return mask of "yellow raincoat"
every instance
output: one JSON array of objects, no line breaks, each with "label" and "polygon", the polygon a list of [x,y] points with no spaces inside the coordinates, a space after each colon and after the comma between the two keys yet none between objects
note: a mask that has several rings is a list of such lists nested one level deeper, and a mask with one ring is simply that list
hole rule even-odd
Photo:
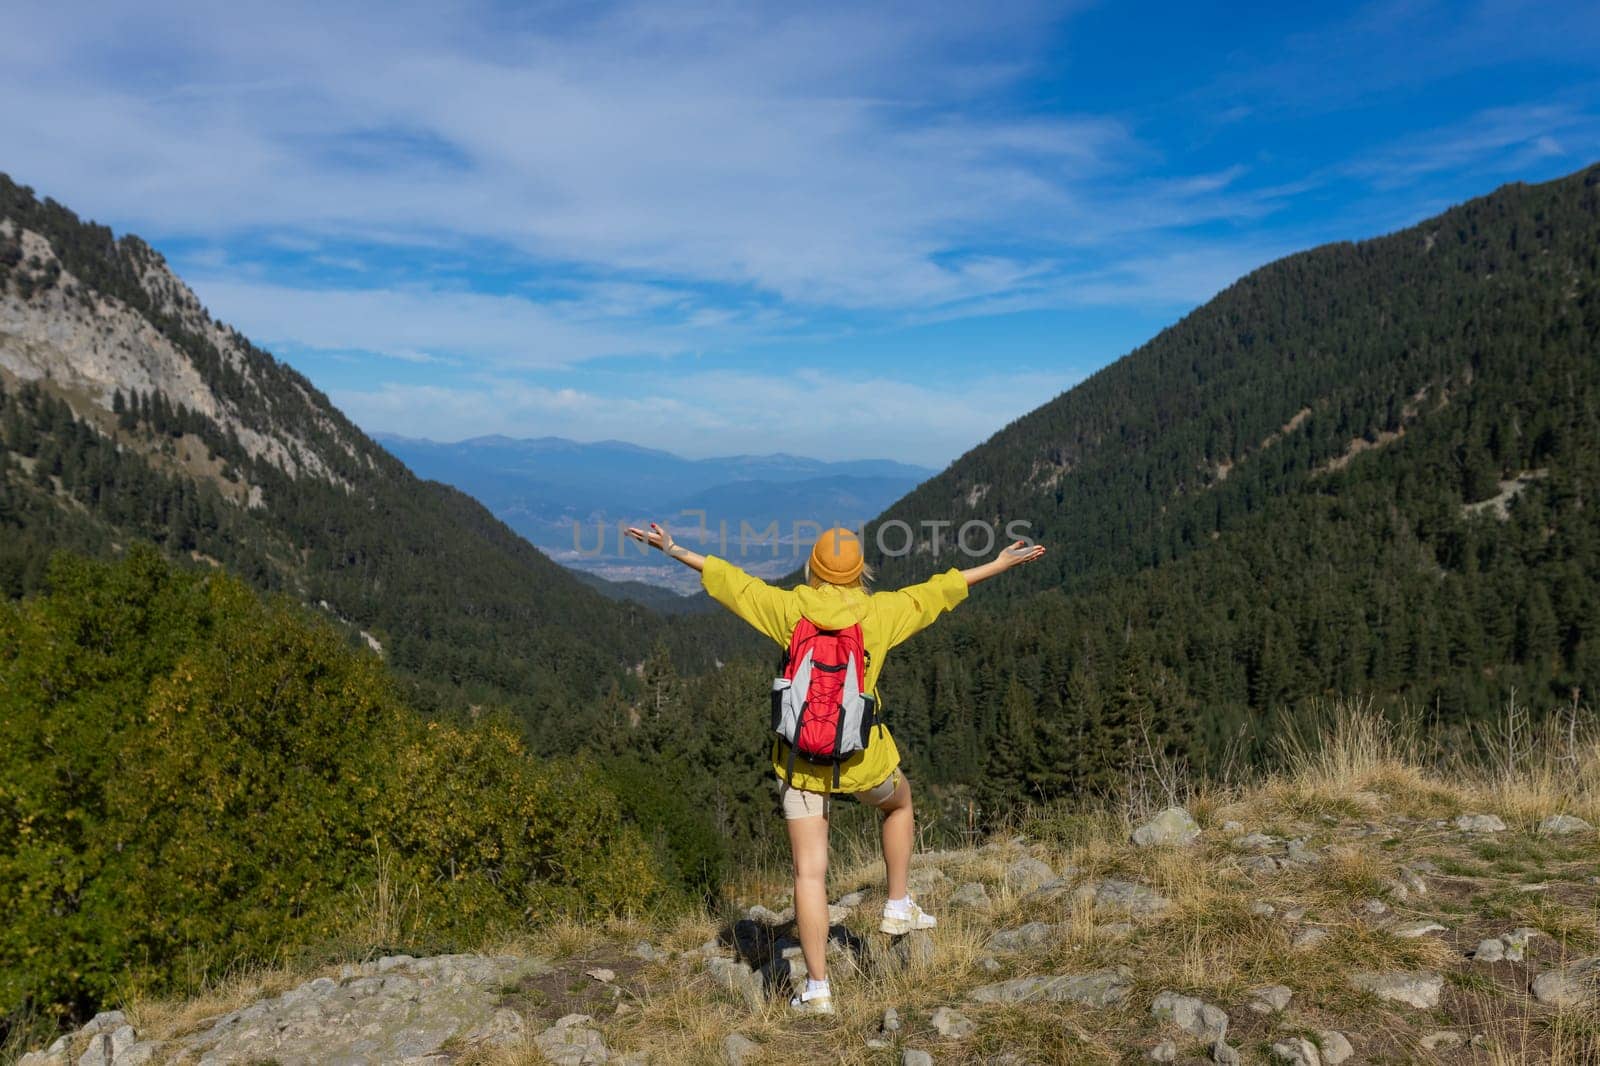
[{"label": "yellow raincoat", "polygon": [[[877,699],[877,681],[887,652],[963,601],[969,588],[960,571],[953,567],[924,582],[898,590],[866,593],[859,589],[828,585],[815,588],[800,584],[791,589],[776,588],[718,556],[707,556],[702,574],[702,585],[710,596],[786,650],[794,627],[803,614],[820,628],[839,629],[859,621],[865,649],[869,656],[862,688]],[[833,785],[833,765],[814,764],[796,757],[793,766],[794,787],[817,792],[837,791],[847,793],[867,790],[883,782],[899,765],[899,753],[887,729],[874,728],[869,746],[842,764],[838,787]],[[779,777],[784,776],[788,760],[787,746],[775,743],[773,761]]]}]

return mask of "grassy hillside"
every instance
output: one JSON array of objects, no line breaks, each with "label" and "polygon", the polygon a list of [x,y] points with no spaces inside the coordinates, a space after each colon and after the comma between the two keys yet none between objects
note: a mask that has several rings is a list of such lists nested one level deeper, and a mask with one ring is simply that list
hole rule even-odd
[{"label": "grassy hillside", "polygon": [[[1332,713],[1330,731],[1280,745],[1281,769],[1234,785],[1196,783],[1172,774],[1092,811],[1037,804],[1021,810],[986,844],[924,851],[914,860],[913,889],[941,921],[937,930],[892,942],[875,931],[883,880],[868,835],[847,834],[830,877],[840,916],[829,951],[838,1016],[794,1020],[780,1002],[794,950],[784,869],[748,869],[736,885],[738,904],[712,915],[559,922],[528,936],[485,943],[482,960],[405,960],[390,942],[317,966],[280,965],[237,972],[176,997],[137,995],[120,1000],[133,1035],[162,1057],[212,1047],[265,1059],[290,1054],[308,1040],[339,1049],[358,1031],[371,1041],[417,1040],[455,1062],[848,1063],[981,1063],[1271,1062],[1580,1064],[1600,1057],[1599,992],[1584,967],[1600,950],[1594,918],[1600,857],[1600,748],[1587,710],[1564,729],[1532,734],[1515,708],[1502,722],[1494,760],[1431,759],[1406,724],[1348,705]],[[1192,844],[1132,845],[1129,833],[1167,803],[1183,803],[1200,829]],[[462,1012],[457,1029],[427,1033],[418,1019],[447,1006]],[[428,965],[447,965],[468,976],[456,984],[423,981]],[[384,987],[408,1004],[398,1013]],[[66,1042],[75,1055],[89,1038]]]}]

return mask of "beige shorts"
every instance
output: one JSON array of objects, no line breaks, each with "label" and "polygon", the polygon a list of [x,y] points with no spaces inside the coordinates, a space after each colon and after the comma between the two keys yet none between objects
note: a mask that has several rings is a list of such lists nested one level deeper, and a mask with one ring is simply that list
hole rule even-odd
[{"label": "beige shorts", "polygon": [[[832,795],[792,787],[780,777],[778,781],[779,795],[784,817],[789,820],[827,815]],[[873,807],[882,806],[894,793],[903,777],[897,767],[883,782],[867,790],[848,794],[861,802]]]}]

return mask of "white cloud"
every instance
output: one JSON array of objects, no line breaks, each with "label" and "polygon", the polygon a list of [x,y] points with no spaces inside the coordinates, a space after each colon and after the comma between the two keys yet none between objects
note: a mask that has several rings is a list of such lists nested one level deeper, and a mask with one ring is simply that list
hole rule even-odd
[{"label": "white cloud", "polygon": [[[0,132],[23,175],[70,203],[165,233],[205,236],[260,231],[311,244],[337,236],[406,244],[500,242],[559,267],[743,287],[803,306],[918,309],[998,294],[1049,257],[1017,250],[1046,243],[1081,249],[1125,233],[1237,215],[1231,172],[1162,186],[1129,181],[1121,164],[1141,150],[1121,121],[1093,114],[1032,115],[973,104],[1031,71],[1030,44],[1062,9],[1030,4],[808,8],[627,4],[526,18],[487,8],[384,7],[384,18],[341,5],[214,6],[195,3],[152,13],[115,5],[59,11],[41,6],[9,15],[12,49],[0,45],[0,94],[28,104],[0,111]],[[976,243],[983,268],[960,261]]]},{"label": "white cloud", "polygon": [[[1391,189],[1409,185],[1426,176],[1470,167],[1476,173],[1505,173],[1519,170],[1543,158],[1572,154],[1579,163],[1600,146],[1600,118],[1571,105],[1560,103],[1488,109],[1436,129],[1416,133],[1393,145],[1351,162],[1344,168],[1347,173],[1369,181],[1378,189]],[[1563,144],[1568,140],[1579,150],[1573,153]]]},{"label": "white cloud", "polygon": [[316,289],[213,277],[197,279],[193,288],[212,312],[264,345],[280,344],[333,351],[365,351],[413,362],[439,361],[551,369],[606,356],[679,354],[718,340],[725,342],[740,333],[736,321],[716,323],[692,320],[684,326],[643,321],[639,312],[657,303],[626,287],[608,286],[594,300],[536,301],[521,296],[413,287],[377,289]]}]

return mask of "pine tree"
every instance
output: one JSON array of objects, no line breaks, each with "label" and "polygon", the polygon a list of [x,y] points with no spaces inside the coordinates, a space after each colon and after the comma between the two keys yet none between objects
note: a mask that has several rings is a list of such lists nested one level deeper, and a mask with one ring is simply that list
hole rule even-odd
[{"label": "pine tree", "polygon": [[990,745],[983,769],[979,791],[979,799],[991,820],[1017,798],[1029,794],[1029,770],[1037,762],[1036,722],[1036,700],[1018,678],[1013,677],[1006,686],[998,735]]}]

